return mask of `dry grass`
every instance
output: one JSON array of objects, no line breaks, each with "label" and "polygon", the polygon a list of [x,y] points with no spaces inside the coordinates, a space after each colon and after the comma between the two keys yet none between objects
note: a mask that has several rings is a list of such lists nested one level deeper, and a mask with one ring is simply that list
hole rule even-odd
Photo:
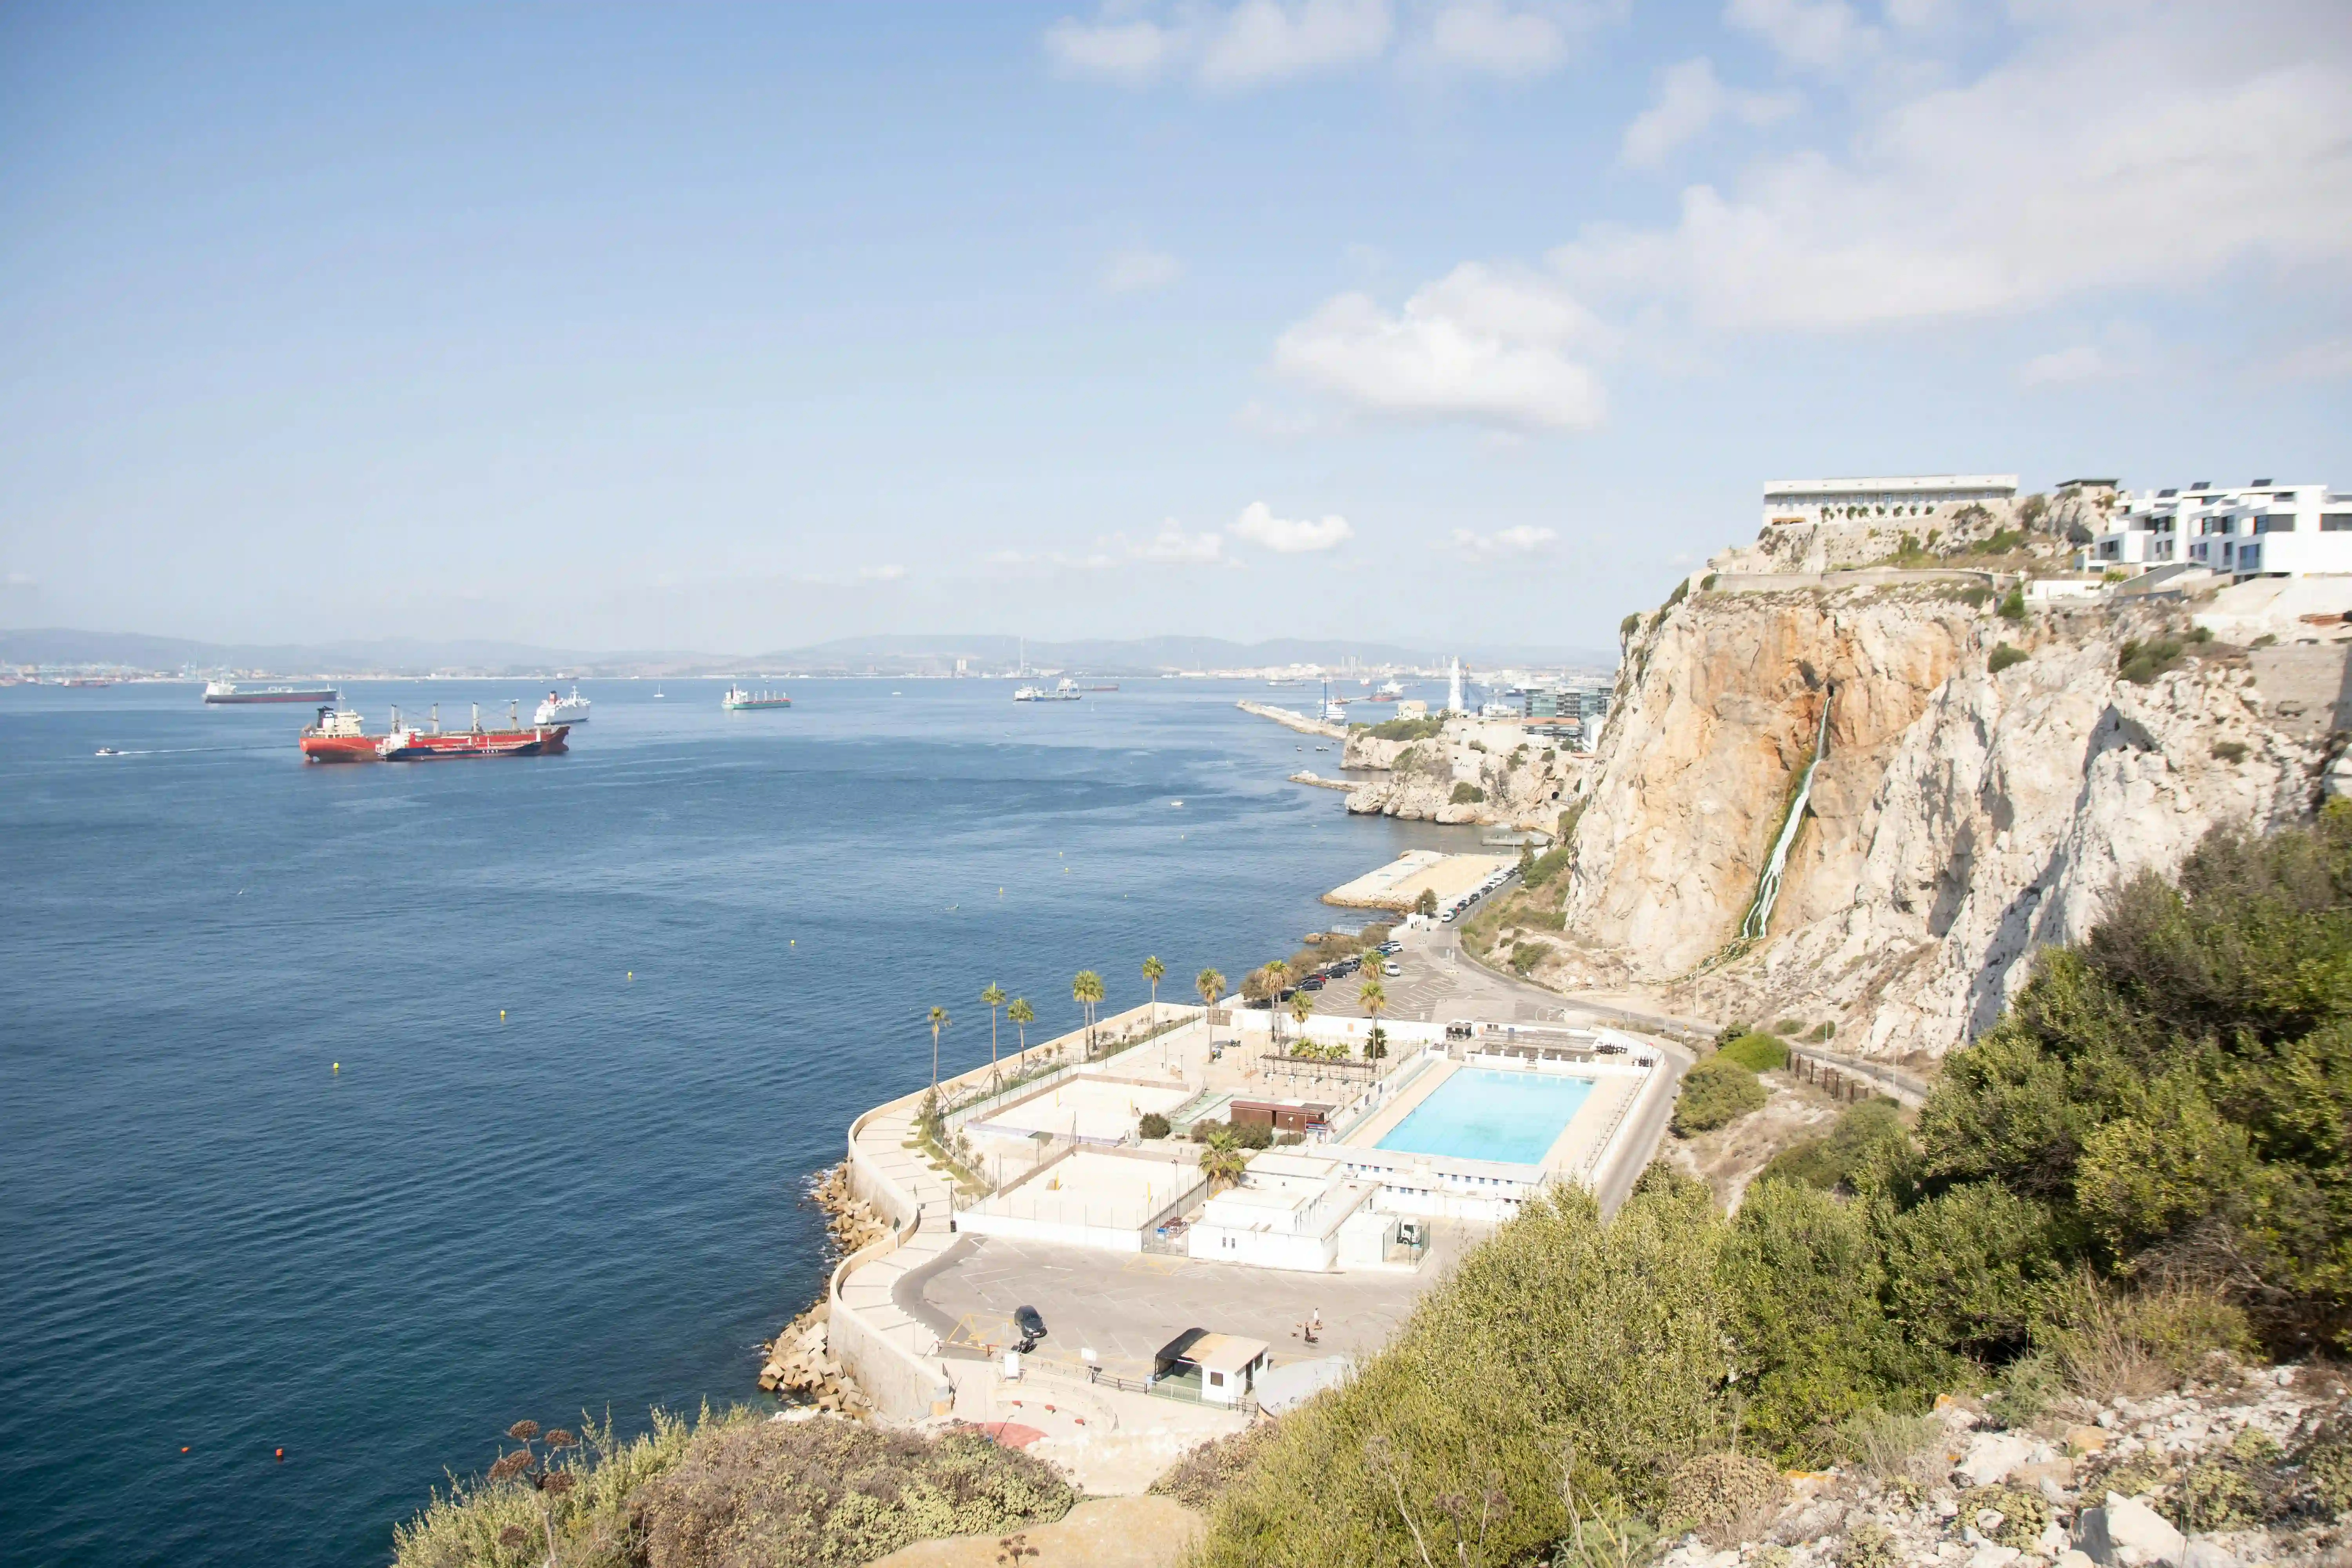
[{"label": "dry grass", "polygon": [[2034,1328],[2035,1346],[2053,1357],[2069,1387],[2085,1398],[2145,1397],[2176,1387],[2200,1369],[2214,1352],[2244,1352],[2253,1342],[2244,1313],[2210,1285],[2175,1279],[2158,1279],[2134,1292],[2121,1292],[2082,1272],[2072,1279],[2053,1298],[2051,1310]]}]

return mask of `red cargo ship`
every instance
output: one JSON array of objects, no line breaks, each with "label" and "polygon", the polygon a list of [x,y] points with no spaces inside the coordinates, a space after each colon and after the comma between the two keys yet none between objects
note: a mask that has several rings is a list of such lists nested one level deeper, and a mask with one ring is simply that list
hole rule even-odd
[{"label": "red cargo ship", "polygon": [[326,763],[428,760],[446,758],[523,756],[562,753],[567,750],[568,725],[522,726],[511,703],[508,727],[484,730],[477,704],[469,729],[445,732],[438,724],[436,703],[429,730],[402,725],[395,707],[389,730],[380,734],[369,734],[358,711],[320,707],[316,723],[302,730],[299,745],[307,762]]}]

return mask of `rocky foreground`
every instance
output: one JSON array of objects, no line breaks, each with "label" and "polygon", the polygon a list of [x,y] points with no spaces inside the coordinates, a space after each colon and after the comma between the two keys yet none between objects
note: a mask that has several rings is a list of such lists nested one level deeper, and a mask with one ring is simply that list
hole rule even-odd
[{"label": "rocky foreground", "polygon": [[[871,1414],[871,1403],[832,1353],[828,1343],[829,1300],[820,1299],[764,1345],[759,1387],[814,1406],[818,1412],[863,1417]],[[850,1193],[845,1166],[834,1166],[811,1184],[809,1196],[827,1214],[831,1258],[836,1260],[885,1237],[889,1229],[868,1204]]]},{"label": "rocky foreground", "polygon": [[2008,1431],[1963,1403],[1940,1404],[1919,1449],[1895,1441],[1872,1462],[1782,1480],[1757,1463],[1754,1476],[1726,1475],[1711,1529],[1685,1536],[1659,1560],[1662,1568],[1891,1568],[1897,1564],[1966,1564],[1968,1568],[2256,1568],[2256,1564],[2352,1563],[2352,1531],[2340,1521],[2352,1501],[2352,1436],[2345,1414],[2347,1388],[2335,1373],[2308,1368],[2228,1369],[2193,1388],[2137,1399],[2119,1395],[2102,1407],[2073,1401],[2056,1416]]}]

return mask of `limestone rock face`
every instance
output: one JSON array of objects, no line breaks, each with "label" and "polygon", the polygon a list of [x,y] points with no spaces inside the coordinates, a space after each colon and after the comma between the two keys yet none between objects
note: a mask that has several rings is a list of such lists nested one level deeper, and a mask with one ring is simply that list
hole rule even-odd
[{"label": "limestone rock face", "polygon": [[[1541,741],[1530,741],[1517,725],[1461,718],[1446,721],[1442,734],[1413,742],[1383,741],[1360,731],[1351,732],[1341,755],[1344,767],[1384,771],[1387,776],[1360,784],[1347,798],[1349,813],[1467,825],[1504,824],[1551,833],[1588,766],[1584,759]],[[1454,801],[1459,785],[1469,785],[1484,799]]]},{"label": "limestone rock face", "polygon": [[[2035,948],[2080,938],[2097,919],[2104,895],[2145,868],[2168,874],[2214,824],[2263,829],[2308,816],[2326,758],[2323,727],[2273,715],[2247,658],[2218,645],[2192,645],[2177,668],[2143,685],[2117,679],[2120,643],[2186,634],[2181,611],[2160,604],[2075,608],[2011,624],[1946,586],[1694,595],[1633,635],[1582,806],[1564,903],[1568,934],[1605,978],[1654,987],[1685,1009],[1727,1019],[1791,1016],[1837,1025],[1837,1048],[1885,1058],[1938,1057],[1990,1025],[2027,977]],[[1743,943],[1739,931],[1827,704],[1828,740],[1766,935]],[[2003,643],[2029,656],[1994,676],[1987,655]]]}]

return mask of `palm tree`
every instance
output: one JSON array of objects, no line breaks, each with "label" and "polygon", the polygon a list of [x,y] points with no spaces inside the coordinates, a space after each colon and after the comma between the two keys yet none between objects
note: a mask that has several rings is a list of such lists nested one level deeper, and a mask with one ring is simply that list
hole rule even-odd
[{"label": "palm tree", "polygon": [[1289,1009],[1298,1027],[1301,1038],[1305,1039],[1307,1021],[1314,1012],[1316,1002],[1314,994],[1302,989],[1294,993],[1289,1004]]},{"label": "palm tree", "polygon": [[1141,973],[1150,986],[1151,1002],[1150,1020],[1152,1026],[1156,1028],[1156,987],[1166,973],[1165,965],[1155,956],[1147,956],[1141,966]]},{"label": "palm tree", "polygon": [[[1387,1003],[1384,987],[1377,976],[1368,974],[1360,985],[1358,995],[1360,1005],[1373,1021],[1371,1037],[1376,1040],[1382,1038],[1378,1023],[1379,1015],[1385,1009]],[[1371,1056],[1368,1047],[1368,1058]]]},{"label": "palm tree", "polygon": [[1208,1025],[1208,1015],[1224,993],[1225,979],[1221,973],[1213,968],[1204,968],[1196,977],[1195,987],[1204,1005],[1204,1025],[1210,1029],[1210,1043],[1213,1046],[1213,1026]]},{"label": "palm tree", "polygon": [[1103,981],[1097,973],[1088,970],[1080,972],[1074,977],[1072,992],[1075,1000],[1080,1004],[1085,1016],[1087,1056],[1091,1059],[1095,1047],[1095,1007],[1106,995]]},{"label": "palm tree", "polygon": [[938,1082],[939,1038],[941,1031],[950,1022],[949,1016],[943,1007],[934,1005],[929,1010],[928,1020],[931,1033],[933,1046],[931,1080],[933,1099],[936,1102]]},{"label": "palm tree", "polygon": [[1209,1131],[1204,1148],[1199,1158],[1199,1167],[1212,1185],[1237,1182],[1246,1167],[1246,1157],[1230,1129],[1219,1128]]},{"label": "palm tree", "polygon": [[1276,958],[1265,965],[1263,971],[1266,977],[1271,1010],[1271,1021],[1278,1037],[1279,1005],[1282,992],[1290,972],[1286,962]]},{"label": "palm tree", "polygon": [[998,1060],[997,1010],[1005,1004],[1007,997],[999,985],[992,981],[980,994],[980,998],[990,1010],[992,1026],[992,1081],[995,1079]]},{"label": "palm tree", "polygon": [[1019,1032],[1022,1054],[1025,1058],[1025,1025],[1035,1018],[1034,1008],[1023,998],[1015,996],[1008,1005],[1005,1016],[1008,1021],[1014,1022]]}]

